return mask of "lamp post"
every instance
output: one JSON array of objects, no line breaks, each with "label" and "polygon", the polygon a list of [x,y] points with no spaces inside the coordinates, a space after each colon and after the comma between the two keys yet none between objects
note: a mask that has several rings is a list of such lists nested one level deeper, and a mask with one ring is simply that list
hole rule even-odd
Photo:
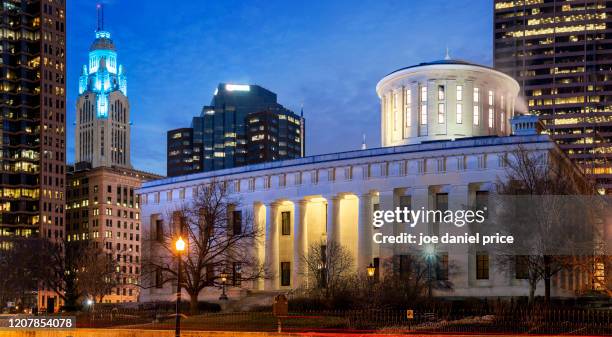
[{"label": "lamp post", "polygon": [[182,260],[181,255],[184,250],[185,252],[186,245],[184,240],[180,236],[175,243],[175,247],[177,254],[178,263],[177,280],[177,287],[176,304],[175,337],[180,337],[180,313],[181,291],[181,280]]},{"label": "lamp post", "polygon": [[427,264],[428,278],[428,298],[432,298],[433,279],[432,262],[436,255],[435,247],[431,245],[429,245],[425,247],[425,256]]},{"label": "lamp post", "polygon": [[376,272],[376,268],[372,265],[374,264],[370,263],[367,268],[367,273],[369,290],[370,296],[372,293],[373,287],[375,274]]},{"label": "lamp post", "polygon": [[367,268],[367,274],[368,278],[373,280],[373,279],[375,275],[376,269],[371,262]]},{"label": "lamp post", "polygon": [[222,283],[222,293],[220,297],[219,296],[219,300],[228,300],[228,296],[226,294],[226,284],[228,276],[227,272],[225,271],[223,271],[220,275]]}]

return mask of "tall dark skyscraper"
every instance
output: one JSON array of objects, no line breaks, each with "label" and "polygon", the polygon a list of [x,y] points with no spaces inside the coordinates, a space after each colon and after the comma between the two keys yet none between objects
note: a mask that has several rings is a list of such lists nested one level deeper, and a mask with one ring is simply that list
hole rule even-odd
[{"label": "tall dark skyscraper", "polygon": [[612,153],[612,74],[612,0],[582,0],[578,1],[556,0],[494,0],[494,62],[496,68],[514,77],[521,86],[526,108],[529,112],[539,115],[549,133],[566,153],[590,175],[595,178],[601,191],[612,192],[612,167],[610,160]]},{"label": "tall dark skyscraper", "polygon": [[304,156],[304,118],[287,109],[278,103],[276,94],[262,87],[255,85],[221,84],[216,89],[210,105],[203,108],[200,116],[193,118],[191,128],[184,128],[168,131],[167,176],[175,176],[204,171],[209,171],[268,161],[297,158]]},{"label": "tall dark skyscraper", "polygon": [[38,235],[56,239],[61,238],[64,234],[65,154],[65,90],[66,39],[65,26],[65,0],[42,0],[38,1],[2,1],[1,17],[2,15],[1,75],[2,89],[0,93],[0,100],[2,127],[0,132],[2,136],[0,144],[2,151],[0,207],[0,245],[9,245],[1,238],[15,235],[26,236]]}]

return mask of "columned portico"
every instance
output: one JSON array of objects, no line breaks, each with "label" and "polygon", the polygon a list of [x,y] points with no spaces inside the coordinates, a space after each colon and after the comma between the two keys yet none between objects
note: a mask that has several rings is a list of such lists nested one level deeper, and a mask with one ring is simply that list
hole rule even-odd
[{"label": "columned portico", "polygon": [[265,265],[270,277],[270,278],[266,280],[266,290],[271,290],[278,289],[279,285],[279,258],[278,254],[279,250],[279,243],[278,209],[279,205],[277,202],[273,202],[266,205],[266,234],[265,249],[266,253],[265,260],[266,261]]}]

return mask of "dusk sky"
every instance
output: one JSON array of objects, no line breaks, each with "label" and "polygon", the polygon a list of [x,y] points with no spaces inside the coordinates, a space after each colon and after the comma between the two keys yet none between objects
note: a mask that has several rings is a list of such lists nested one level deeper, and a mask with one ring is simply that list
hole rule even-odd
[{"label": "dusk sky", "polygon": [[[447,45],[453,57],[487,65],[492,64],[492,4],[490,0],[306,1],[205,1],[107,0],[105,4],[105,29],[110,31],[117,47],[119,61],[126,69],[132,122],[132,165],[138,169],[166,175],[166,132],[171,129],[189,126],[192,117],[199,114],[202,106],[209,104],[217,83],[224,82],[260,85],[276,93],[281,104],[298,113],[303,102],[306,121],[306,153],[310,155],[359,149],[364,132],[368,147],[378,147],[380,134],[379,102],[374,88],[380,79],[393,70],[422,62],[443,59]],[[80,69],[85,64],[96,26],[96,1],[90,0],[67,1],[68,62],[68,162],[74,161],[74,121]]]}]

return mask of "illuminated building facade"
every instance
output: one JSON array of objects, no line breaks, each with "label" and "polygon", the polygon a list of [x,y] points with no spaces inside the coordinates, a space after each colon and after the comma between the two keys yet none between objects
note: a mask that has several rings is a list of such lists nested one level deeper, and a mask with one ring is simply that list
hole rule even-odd
[{"label": "illuminated building facade", "polygon": [[[416,209],[448,209],[481,205],[496,191],[496,183],[507,176],[507,160],[513,160],[511,155],[519,146],[531,153],[570,162],[549,136],[537,134],[538,127],[532,116],[522,116],[501,122],[512,117],[519,84],[510,77],[490,68],[456,60],[445,60],[426,63],[398,70],[384,77],[376,87],[381,103],[383,148],[333,153],[250,165],[147,182],[139,191],[142,203],[141,217],[145,235],[143,254],[148,259],[176,259],[157,243],[178,224],[180,219],[168,212],[191,204],[198,196],[198,188],[214,181],[224,182],[233,197],[240,200],[233,210],[241,214],[240,219],[252,219],[253,225],[266,231],[262,238],[253,242],[253,257],[265,267],[268,277],[227,287],[230,298],[245,296],[244,287],[254,291],[289,291],[308,287],[309,272],[304,257],[312,245],[334,241],[345,247],[355,263],[350,270],[364,275],[368,266],[376,267],[376,277],[408,272],[403,262],[409,254],[404,244],[384,244],[374,240],[374,235],[392,235],[412,230],[409,223],[392,221],[380,228],[373,227],[373,212],[394,210],[398,207]],[[450,280],[453,289],[434,289],[433,296],[450,297],[483,297],[526,296],[529,292],[529,284],[523,273],[506,273],[494,258],[496,251],[474,246],[453,247],[451,243],[436,245],[436,280]],[[143,280],[142,301],[171,301],[177,296],[172,282],[164,282],[163,270],[149,270]],[[583,278],[574,283],[568,282],[570,274],[563,271],[554,278],[552,296],[573,296],[580,291],[588,291],[592,285]],[[416,130],[408,129],[404,138],[405,119],[393,116],[387,101],[397,93],[399,104],[407,88],[415,101],[408,114]],[[218,299],[220,290],[208,287],[200,293],[200,300]],[[486,111],[473,122],[473,105]],[[202,272],[217,274],[227,269],[215,266]],[[452,108],[437,110],[440,103],[453,104]],[[456,104],[464,104],[460,110],[465,116],[457,116]],[[459,85],[463,92],[459,101],[455,94]],[[477,98],[475,105],[473,91],[482,92]],[[429,233],[435,233],[437,226],[427,228]],[[449,272],[449,266],[456,266],[456,272]],[[538,285],[538,294],[543,294],[543,287]],[[582,176],[576,167],[572,172]],[[489,91],[494,98],[489,104]],[[430,115],[430,106],[437,107]],[[401,130],[394,139],[394,130]],[[442,85],[444,96],[439,93]],[[444,112],[441,120],[438,112]]]},{"label": "illuminated building facade", "polygon": [[90,162],[93,167],[104,166],[109,166],[131,167],[130,158],[130,108],[127,96],[127,81],[123,66],[118,63],[116,49],[109,32],[103,30],[102,9],[100,4],[98,8],[99,22],[95,35],[95,39],[90,48],[88,65],[83,66],[82,73],[79,79],[79,97],[77,103],[77,110],[75,136],[76,162]]},{"label": "illuminated building facade", "polygon": [[141,236],[139,198],[134,191],[139,188],[144,181],[161,178],[159,176],[133,169],[130,163],[130,113],[126,79],[122,66],[118,64],[115,46],[108,32],[103,29],[103,5],[98,5],[98,27],[95,39],[89,51],[89,60],[79,79],[79,95],[77,103],[77,119],[75,133],[75,165],[67,172],[66,241],[93,240],[95,245],[101,245],[108,257],[116,260],[118,266],[116,284],[112,291],[103,298],[103,302],[135,302],[139,296],[138,279],[140,272],[140,240]]},{"label": "illuminated building facade", "polygon": [[519,91],[518,83],[509,76],[491,68],[458,60],[448,58],[401,69],[387,75],[377,84],[377,92],[381,102],[381,142],[383,146],[393,146],[456,138],[480,136],[499,136],[509,134],[511,127],[509,121],[514,115],[515,99]]},{"label": "illuminated building facade", "polygon": [[201,171],[202,165],[201,146],[197,147],[194,147],[194,128],[183,128],[170,131],[167,134],[167,176],[178,176]]},{"label": "illuminated building facade", "polygon": [[1,56],[2,88],[0,92],[2,135],[0,159],[2,163],[0,203],[0,237],[16,235],[39,235],[55,239],[62,238],[64,221],[65,125],[65,1],[42,0],[36,1],[3,2],[1,11],[3,27],[0,31],[2,42]]},{"label": "illuminated building facade", "polygon": [[[10,236],[39,236],[60,241],[64,235],[65,154],[65,91],[66,37],[65,24],[66,8],[64,0],[43,0],[38,1],[3,1],[1,10],[2,26],[0,33],[2,45],[0,49],[2,88],[0,92],[1,149],[0,212],[0,251],[10,247]],[[58,295],[39,288],[37,306],[57,309],[61,302]]]},{"label": "illuminated building facade", "polygon": [[162,178],[156,175],[131,169],[116,167],[103,167],[91,168],[85,163],[81,163],[73,167],[69,167],[67,176],[68,182],[66,208],[66,237],[67,241],[94,240],[94,244],[103,246],[105,252],[111,259],[115,259],[118,269],[116,274],[115,287],[102,300],[106,303],[133,302],[137,301],[139,292],[138,286],[141,266],[141,249],[140,202],[135,190],[141,187],[142,182]]},{"label": "illuminated building facade", "polygon": [[[184,128],[168,131],[168,155],[167,160],[168,176],[174,176],[241,166],[266,161],[304,157],[304,118],[287,109],[278,103],[276,94],[258,85],[227,84],[222,82],[216,89],[210,105],[203,107],[201,115],[193,118],[190,130]],[[192,142],[193,147],[191,151],[184,149],[184,144]],[[191,139],[182,137],[184,133],[191,133]]]},{"label": "illuminated building facade", "polygon": [[612,71],[612,20],[610,16],[612,1],[602,0],[567,1],[563,0],[494,0],[494,51],[495,67],[513,77],[520,83],[527,110],[541,117],[546,130],[566,153],[589,174],[595,178],[602,191],[612,192],[612,166],[609,159],[612,154],[612,86],[610,82]]}]

